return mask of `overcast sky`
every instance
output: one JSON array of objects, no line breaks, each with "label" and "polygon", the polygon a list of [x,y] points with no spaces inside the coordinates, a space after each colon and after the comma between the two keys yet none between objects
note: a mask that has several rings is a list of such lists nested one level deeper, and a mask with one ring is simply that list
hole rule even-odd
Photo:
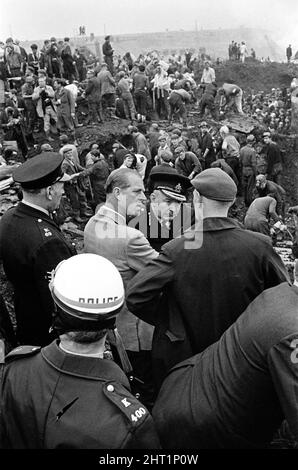
[{"label": "overcast sky", "polygon": [[189,0],[185,1],[177,0],[66,0],[0,0],[0,40],[5,40],[9,35],[21,40],[42,39],[48,38],[53,35],[59,37],[76,35],[80,25],[85,25],[87,34],[94,33],[95,35],[161,31],[170,30],[194,30],[197,19],[198,29],[235,28],[239,26],[258,27],[269,29],[275,31],[277,40],[287,42],[298,45],[298,0]]}]

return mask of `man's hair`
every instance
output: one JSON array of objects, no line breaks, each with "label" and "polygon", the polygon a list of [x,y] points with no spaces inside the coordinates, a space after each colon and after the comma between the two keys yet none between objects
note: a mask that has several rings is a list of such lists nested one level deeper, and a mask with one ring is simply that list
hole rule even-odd
[{"label": "man's hair", "polygon": [[160,158],[162,158],[162,160],[166,162],[171,162],[169,161],[173,160],[173,155],[171,151],[167,150],[162,150],[160,153]]},{"label": "man's hair", "polygon": [[65,144],[69,142],[69,138],[66,134],[62,134],[61,136],[60,134],[60,141]]},{"label": "man's hair", "polygon": [[67,338],[67,339],[76,343],[87,344],[93,343],[103,338],[107,332],[107,328],[102,330],[96,331],[74,331],[68,332],[64,334]]},{"label": "man's hair", "polygon": [[30,189],[26,189],[28,188],[24,189],[22,186],[22,189],[23,193],[27,193],[31,195],[37,195],[41,194],[42,190],[46,188]]},{"label": "man's hair", "polygon": [[110,194],[112,193],[114,188],[118,187],[121,189],[125,189],[129,187],[130,186],[129,177],[136,174],[134,171],[128,168],[120,168],[111,172],[107,179],[105,187],[106,193],[106,194]]},{"label": "man's hair", "polygon": [[139,70],[140,72],[144,72],[145,70],[145,66],[143,65],[139,65]]}]

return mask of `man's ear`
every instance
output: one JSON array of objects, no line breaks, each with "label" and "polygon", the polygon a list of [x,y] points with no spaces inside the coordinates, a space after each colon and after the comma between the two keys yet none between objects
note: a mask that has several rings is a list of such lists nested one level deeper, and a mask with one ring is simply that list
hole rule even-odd
[{"label": "man's ear", "polygon": [[45,194],[47,198],[47,199],[52,200],[52,186],[50,186],[45,189]]},{"label": "man's ear", "polygon": [[154,203],[155,201],[156,203],[156,194],[153,192],[152,192],[149,197],[150,197],[150,201]]},{"label": "man's ear", "polygon": [[115,187],[113,190],[113,194],[117,200],[118,198],[119,200],[121,193],[121,191],[119,187]]}]

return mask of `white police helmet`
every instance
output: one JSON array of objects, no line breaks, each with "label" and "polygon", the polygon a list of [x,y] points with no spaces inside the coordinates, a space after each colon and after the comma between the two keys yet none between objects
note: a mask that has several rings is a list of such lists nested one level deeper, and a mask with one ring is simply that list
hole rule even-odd
[{"label": "white police helmet", "polygon": [[116,316],[124,301],[124,288],[121,276],[114,264],[105,258],[95,254],[80,254],[60,262],[52,274],[52,278],[49,285],[54,302],[61,310],[74,319],[81,320],[87,324],[89,323],[103,322]]}]

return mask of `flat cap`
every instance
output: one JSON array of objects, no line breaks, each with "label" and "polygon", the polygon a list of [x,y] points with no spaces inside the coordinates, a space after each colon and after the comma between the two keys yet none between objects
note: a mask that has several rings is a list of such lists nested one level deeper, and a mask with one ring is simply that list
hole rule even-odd
[{"label": "flat cap", "polygon": [[186,198],[185,196],[187,189],[191,187],[190,180],[186,177],[180,174],[173,168],[169,166],[165,167],[161,166],[155,167],[157,171],[152,171],[150,175],[150,182],[149,184],[152,190],[161,190],[164,194],[170,198],[180,202],[185,202]]},{"label": "flat cap", "polygon": [[63,173],[61,167],[64,158],[57,152],[44,152],[28,160],[16,169],[13,173],[13,180],[21,184],[24,189],[38,189],[45,188],[57,182],[65,182],[70,180],[69,175]]},{"label": "flat cap", "polygon": [[203,196],[209,199],[218,201],[227,202],[233,201],[236,196],[237,192],[237,186],[229,175],[219,168],[211,168],[203,171],[192,180],[191,183],[198,192]]},{"label": "flat cap", "polygon": [[174,151],[175,155],[177,155],[183,152],[186,152],[186,150],[184,146],[180,145],[176,147]]},{"label": "flat cap", "polygon": [[41,152],[53,152],[53,148],[49,143],[45,143],[43,144],[42,144],[40,148]]}]

